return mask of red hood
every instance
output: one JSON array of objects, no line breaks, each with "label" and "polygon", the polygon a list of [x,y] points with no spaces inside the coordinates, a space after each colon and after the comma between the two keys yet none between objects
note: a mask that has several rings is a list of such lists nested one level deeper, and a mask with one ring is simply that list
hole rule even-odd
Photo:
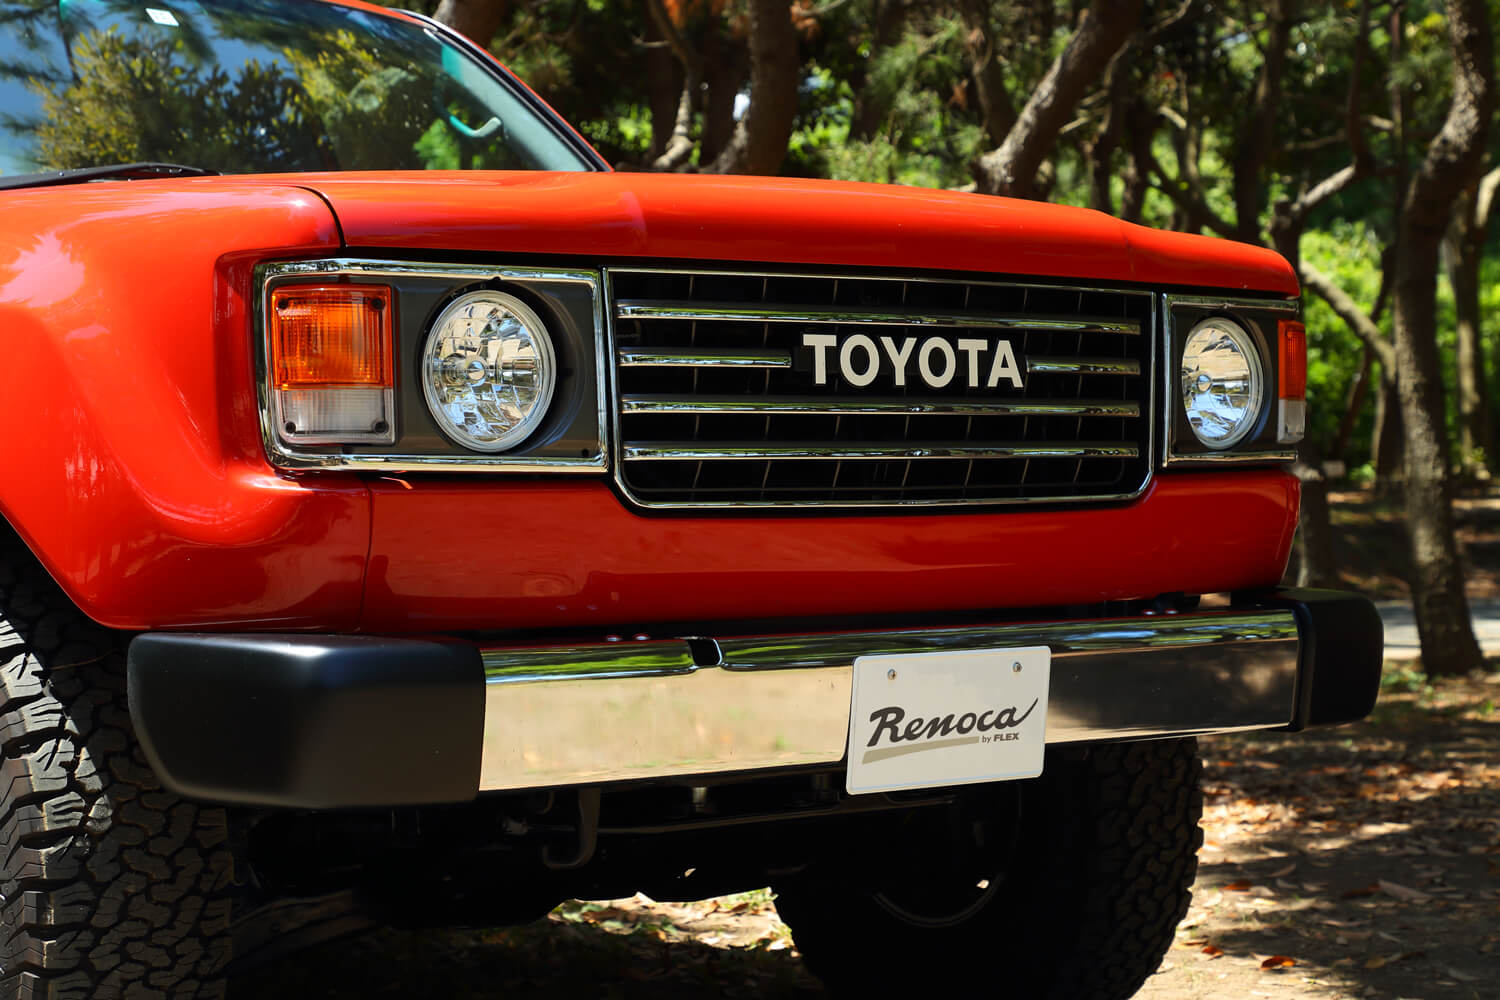
[{"label": "red hood", "polygon": [[986,272],[1298,294],[1296,278],[1281,256],[1264,248],[1130,225],[1094,211],[986,196],[892,186],[794,179],[627,173],[410,173],[283,176],[321,192],[334,208],[349,246],[692,260]]}]

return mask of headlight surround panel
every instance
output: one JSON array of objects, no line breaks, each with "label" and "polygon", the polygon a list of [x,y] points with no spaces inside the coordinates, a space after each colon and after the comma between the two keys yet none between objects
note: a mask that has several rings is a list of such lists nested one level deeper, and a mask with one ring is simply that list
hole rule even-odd
[{"label": "headlight surround panel", "polygon": [[[1261,299],[1175,295],[1165,295],[1162,314],[1165,318],[1161,392],[1166,439],[1163,444],[1164,465],[1213,464],[1228,462],[1283,462],[1295,459],[1295,450],[1278,442],[1276,417],[1278,360],[1277,321],[1300,316],[1300,302],[1295,299]],[[1258,411],[1248,422],[1248,427],[1228,445],[1215,447],[1202,441],[1195,433],[1185,409],[1181,377],[1184,348],[1190,335],[1208,320],[1226,320],[1246,333],[1262,378]]]},{"label": "headlight surround panel", "polygon": [[[424,263],[394,260],[339,259],[269,263],[256,269],[257,376],[263,438],[269,459],[278,467],[393,471],[482,472],[600,472],[607,469],[604,335],[599,273],[590,270]],[[266,316],[274,292],[299,285],[324,285],[341,282],[390,286],[395,303],[395,436],[392,444],[348,443],[311,446],[286,441],[275,426],[267,361]],[[557,375],[555,387],[533,420],[499,450],[486,452],[466,446],[435,419],[424,390],[424,361],[429,335],[443,312],[465,295],[489,290],[515,299],[543,325]]]}]

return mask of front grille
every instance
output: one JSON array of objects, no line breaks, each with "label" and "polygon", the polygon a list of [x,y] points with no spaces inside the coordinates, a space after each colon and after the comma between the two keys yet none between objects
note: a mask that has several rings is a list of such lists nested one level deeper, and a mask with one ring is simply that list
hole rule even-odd
[{"label": "front grille", "polygon": [[[1148,293],[945,280],[906,280],[883,277],[611,270],[606,275],[614,330],[618,479],[627,496],[644,506],[940,504],[1102,500],[1133,496],[1144,487],[1150,472],[1151,299]],[[1008,367],[1000,342],[1009,343],[1015,364]],[[823,383],[817,380],[821,344]]]}]

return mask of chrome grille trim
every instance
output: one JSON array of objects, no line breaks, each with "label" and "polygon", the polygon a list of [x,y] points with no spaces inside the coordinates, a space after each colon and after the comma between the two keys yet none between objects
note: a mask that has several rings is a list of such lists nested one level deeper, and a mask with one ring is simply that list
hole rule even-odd
[{"label": "chrome grille trim", "polygon": [[770,368],[792,368],[792,353],[785,351],[717,351],[713,350],[667,351],[625,348],[617,351],[617,364],[621,367],[691,367]]},{"label": "chrome grille trim", "polygon": [[1117,374],[1135,376],[1141,374],[1141,367],[1138,361],[1101,358],[1030,357],[1026,361],[1028,373],[1044,374]]},{"label": "chrome grille trim", "polygon": [[[613,443],[617,486],[623,497],[641,508],[682,511],[773,507],[859,509],[1097,503],[1131,500],[1145,493],[1154,472],[1159,296],[1140,290],[905,276],[633,267],[605,269],[607,327],[614,364]],[[1023,388],[991,390],[963,371],[946,388],[927,388],[910,363],[906,384],[893,388],[889,366],[875,383],[856,388],[834,372],[831,381],[815,385],[811,355],[797,327],[821,320],[830,332],[849,316],[895,322],[893,336],[958,340],[964,327],[921,327],[911,317],[1017,320],[1016,328],[971,327],[994,348],[1009,340],[1025,375]],[[862,329],[857,319],[846,319],[845,337]],[[1050,329],[1053,320],[1073,328]]]},{"label": "chrome grille trim", "polygon": [[826,442],[808,442],[786,447],[748,447],[711,443],[664,442],[627,444],[622,448],[625,461],[660,460],[666,461],[745,460],[803,461],[844,460],[1005,459],[1108,457],[1135,458],[1140,452],[1135,446],[1100,443],[1057,445],[1003,444],[987,446],[975,446],[953,443],[935,443],[907,446],[847,446]]},{"label": "chrome grille trim", "polygon": [[1102,319],[1073,319],[1064,317],[972,315],[916,312],[891,312],[856,309],[841,310],[819,309],[754,309],[719,303],[651,303],[625,300],[616,303],[616,319],[668,319],[672,320],[894,326],[929,328],[966,328],[1140,334],[1138,325]]},{"label": "chrome grille trim", "polygon": [[664,395],[624,395],[619,402],[623,413],[731,414],[735,413],[851,415],[866,414],[1065,416],[1140,417],[1141,409],[1139,403],[1102,400],[1080,400],[1068,402],[975,402],[964,401],[949,403],[890,398],[853,401],[791,396],[760,399],[730,396],[702,396],[695,398],[682,398]]}]

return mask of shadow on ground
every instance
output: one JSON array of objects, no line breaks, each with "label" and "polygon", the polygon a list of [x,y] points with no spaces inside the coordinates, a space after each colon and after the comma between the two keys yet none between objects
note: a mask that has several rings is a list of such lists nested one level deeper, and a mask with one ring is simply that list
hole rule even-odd
[{"label": "shadow on ground", "polygon": [[296,997],[342,1000],[383,996],[456,1000],[605,998],[627,1000],[716,997],[800,1000],[827,996],[790,950],[728,949],[690,940],[662,941],[643,928],[626,935],[591,922],[575,923],[553,919],[518,928],[487,932],[378,932],[315,949],[235,982],[231,995],[237,1000],[286,1000]]},{"label": "shadow on ground", "polygon": [[[1302,735],[1258,734],[1205,739],[1205,842],[1194,902],[1162,967],[1140,992],[1138,1000],[1199,1000],[1264,996],[1317,1000],[1358,997],[1484,1000],[1500,996],[1500,711],[1500,674],[1432,686],[1408,667],[1387,667],[1393,672],[1372,722]],[[639,897],[602,904],[569,904],[538,924],[495,931],[378,932],[303,953],[236,982],[236,1000],[399,996],[448,1000],[701,997],[812,998],[826,995],[804,969],[765,892],[698,904],[663,904]]]},{"label": "shadow on ground", "polygon": [[[1495,998],[1500,980],[1500,710],[1500,674],[1484,680],[1454,681],[1434,688],[1418,677],[1390,685],[1372,721],[1341,729],[1295,735],[1258,735],[1206,740],[1206,842],[1193,906],[1164,972],[1141,995],[1151,997],[1237,995],[1228,985],[1256,983],[1281,995]],[[1195,982],[1197,992],[1155,991],[1176,971]],[[1260,966],[1279,955],[1297,963],[1268,974]]]}]

